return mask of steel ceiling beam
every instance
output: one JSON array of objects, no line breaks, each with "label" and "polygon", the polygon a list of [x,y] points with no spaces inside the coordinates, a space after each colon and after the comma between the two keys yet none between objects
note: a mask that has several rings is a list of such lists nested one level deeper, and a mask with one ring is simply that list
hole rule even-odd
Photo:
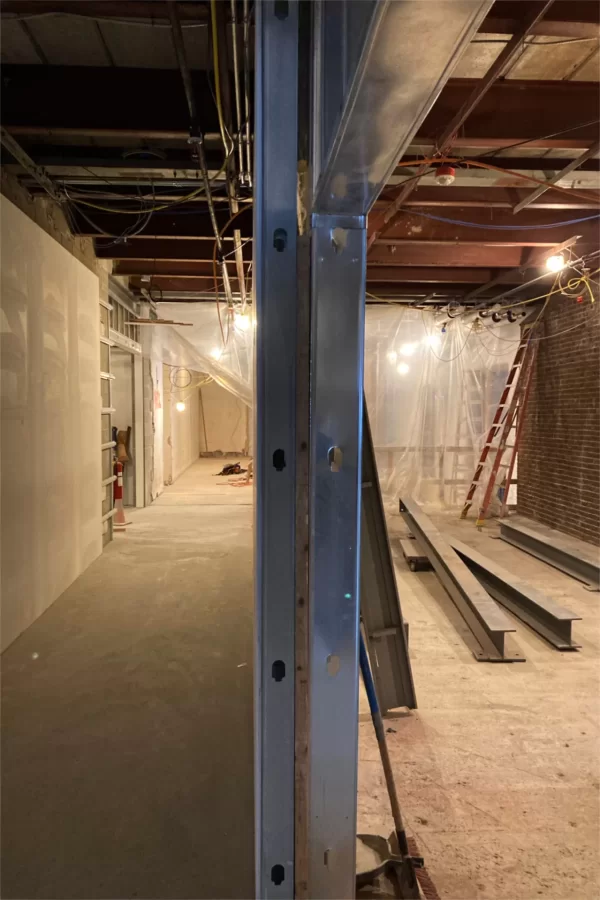
[{"label": "steel ceiling beam", "polygon": [[[7,20],[23,15],[74,14],[91,18],[145,19],[151,23],[161,21],[166,25],[169,21],[165,2],[156,2],[156,0],[2,0],[2,18]],[[194,22],[206,22],[209,17],[207,3],[194,0],[185,0],[181,5],[180,17],[183,21]]]},{"label": "steel ceiling beam", "polygon": [[[469,293],[464,297],[465,301],[472,300],[495,287],[511,280],[522,280],[527,271],[544,265],[546,259],[550,256],[561,252],[566,249],[575,245],[579,239],[579,236],[574,236],[542,253],[538,252],[533,253],[529,258],[518,267],[493,278]],[[547,272],[548,277],[553,273]]]},{"label": "steel ceiling beam", "polygon": [[25,171],[40,185],[52,199],[58,202],[62,202],[63,196],[60,192],[56,184],[51,178],[43,166],[37,165],[15,139],[4,128],[0,128],[0,140],[2,145]]},{"label": "steel ceiling beam", "polygon": [[[134,141],[184,144],[188,136],[188,116],[176,70],[70,66],[48,66],[42,71],[40,66],[7,65],[3,66],[3,123],[17,138],[27,136],[73,142],[114,140],[116,146]],[[525,139],[536,139],[523,149],[589,148],[597,138],[597,126],[574,127],[591,121],[600,104],[600,85],[596,82],[547,81],[508,79],[494,84],[469,118],[455,144],[456,148],[500,149]],[[406,149],[412,153],[429,152],[440,132],[477,86],[479,79],[450,78]],[[198,108],[202,110],[202,125],[207,140],[220,141],[217,115],[204,72],[193,70],[192,77]],[[573,130],[552,138],[545,136],[565,129]]]},{"label": "steel ceiling beam", "polygon": [[[559,210],[525,210],[515,218],[510,211],[469,209],[463,212],[459,208],[452,214],[447,214],[447,218],[473,222],[478,228],[427,218],[407,209],[381,241],[470,241],[476,243],[513,244],[525,246],[541,242],[551,245],[571,237],[575,228],[585,241],[594,242],[597,234],[598,220],[593,219],[575,225],[557,225],[551,228],[545,227],[572,218]],[[152,236],[159,239],[180,238],[188,240],[215,240],[207,210],[197,211],[178,206],[175,210],[156,213],[137,237],[131,238],[133,242]],[[74,217],[78,233],[89,236],[113,235],[122,233],[124,226],[136,221],[136,217],[84,208],[89,221],[75,210]],[[239,218],[242,241],[252,237],[251,211],[249,207]],[[222,228],[228,217],[227,210],[220,205],[216,210],[217,221]],[[520,230],[519,225],[527,226],[525,230]],[[593,216],[594,210],[585,213]],[[428,210],[433,216],[436,211]]]},{"label": "steel ceiling beam", "polygon": [[[512,210],[515,197],[520,200],[528,191],[517,188],[508,189],[503,186],[460,187],[454,185],[450,187],[420,185],[406,202],[406,209],[410,211],[411,207],[418,207],[426,210],[430,208],[449,209],[461,207],[465,210],[478,209],[494,210],[499,209]],[[587,200],[554,192],[552,195],[530,205],[529,209],[552,210],[585,209],[598,210],[598,195],[591,191],[577,191],[589,195]],[[378,200],[373,209],[374,215],[386,206],[386,200]],[[451,213],[440,213],[452,217]]]},{"label": "steel ceiling beam", "polygon": [[[536,2],[525,4],[520,27],[505,46],[464,102],[453,115],[436,140],[439,156],[448,155],[455,135],[493,85],[523,52],[523,42],[537,22],[541,20],[551,7],[554,0],[544,0],[544,2]],[[382,225],[369,239],[369,248],[374,243],[378,236],[386,234],[389,230],[403,204],[418,184],[418,177],[402,187],[396,198],[388,207],[382,215]],[[424,165],[417,171],[422,175],[430,166]]]},{"label": "steel ceiling beam", "polygon": [[[325,213],[367,213],[447,81],[454,67],[491,6],[490,0],[456,0],[445,5],[444,28],[431,13],[431,4],[422,0],[381,0],[377,4],[336,3],[329,6],[321,21],[317,55],[319,95],[317,101],[328,127],[317,135],[315,209]],[[329,34],[341,33],[341,41],[328,43]],[[422,67],[422,46],[427,46],[427,67]]]},{"label": "steel ceiling beam", "polygon": [[[492,272],[487,269],[452,267],[411,267],[373,266],[367,272],[367,289],[372,289],[376,291],[378,287],[393,287],[398,284],[408,285],[413,284],[431,284],[442,283],[460,286],[477,285],[490,280]],[[170,291],[214,291],[214,281],[212,271],[208,272],[182,275],[170,274],[146,274],[151,267],[146,262],[143,277],[135,273],[131,278],[131,287],[138,288],[151,286],[157,290]],[[510,270],[492,283],[511,283],[520,282],[523,276],[520,270]],[[230,268],[232,290],[238,291],[239,282]],[[118,268],[117,273],[121,274],[122,269]],[[202,264],[208,269],[210,264]]]},{"label": "steel ceiling beam", "polygon": [[570,162],[560,171],[550,178],[547,186],[540,186],[523,199],[514,207],[513,212],[516,214],[525,208],[530,207],[532,203],[540,197],[553,185],[559,182],[568,175],[582,166],[586,161],[591,160],[597,157],[600,150],[600,141],[598,141],[580,156]]}]

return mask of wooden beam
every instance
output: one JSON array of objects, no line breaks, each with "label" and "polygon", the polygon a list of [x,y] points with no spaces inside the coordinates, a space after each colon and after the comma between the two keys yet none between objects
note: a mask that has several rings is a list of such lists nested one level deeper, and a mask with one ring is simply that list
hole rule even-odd
[{"label": "wooden beam", "polygon": [[[598,36],[600,23],[598,3],[593,0],[557,0],[544,18],[531,28],[531,34],[553,37],[572,38],[594,38]],[[490,12],[481,25],[479,30],[481,34],[495,34],[514,35],[518,29],[522,14],[522,0],[503,0],[494,4]]]},{"label": "wooden beam", "polygon": [[[93,18],[141,19],[168,22],[167,4],[161,0],[2,0],[1,11],[4,19],[19,15],[73,14]],[[185,0],[180,6],[179,15],[182,21],[199,22],[206,22],[209,17],[208,4],[195,0]]]},{"label": "wooden beam", "polygon": [[[465,187],[452,185],[444,187],[427,185],[418,187],[405,203],[406,208],[417,207],[425,209],[437,207],[441,209],[463,207],[464,211],[478,208],[490,210],[500,209],[511,210],[517,197],[517,202],[529,194],[529,189],[509,188],[502,186]],[[554,192],[529,205],[529,209],[554,210],[583,209],[599,210],[598,192],[577,190],[577,195],[587,195],[588,200]],[[387,206],[387,189],[381,199],[376,202],[374,208],[375,216]]]},{"label": "wooden beam", "polygon": [[[526,210],[515,217],[510,211],[473,209],[463,210],[458,208],[449,218],[473,223],[473,227],[435,220],[408,210],[404,212],[386,234],[388,240],[432,241],[474,241],[478,243],[515,244],[524,246],[541,242],[550,245],[569,238],[573,233],[573,226],[558,225],[551,228],[541,227],[565,220],[565,214],[559,210]],[[205,210],[188,214],[182,206],[153,215],[141,233],[141,237],[176,238],[214,242],[210,220]],[[85,210],[90,222],[77,211],[73,212],[78,233],[88,236],[119,235],[126,226],[135,222],[135,217],[93,210]],[[588,242],[592,242],[598,233],[598,219],[579,224],[576,230]],[[249,207],[238,220],[244,241],[252,235],[252,211]],[[227,209],[219,208],[216,213],[220,224],[224,225],[228,219]],[[134,236],[130,240],[134,242],[140,238]],[[528,226],[524,231],[519,225]]]}]

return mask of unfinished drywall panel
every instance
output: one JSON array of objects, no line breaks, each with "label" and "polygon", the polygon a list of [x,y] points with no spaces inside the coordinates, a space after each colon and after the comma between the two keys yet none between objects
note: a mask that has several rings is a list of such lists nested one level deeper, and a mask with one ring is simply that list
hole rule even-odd
[{"label": "unfinished drywall panel", "polygon": [[244,455],[248,452],[249,411],[247,405],[238,397],[215,382],[201,387],[201,412],[202,420],[200,424],[202,432],[204,448],[203,452],[214,453],[214,452],[233,453]]},{"label": "unfinished drywall panel", "polygon": [[2,388],[1,490],[2,494],[1,536],[2,542],[2,648],[6,647],[46,609],[101,552],[101,464],[99,324],[99,279],[6,198],[0,197],[2,256],[1,268],[2,302],[1,356]]},{"label": "unfinished drywall panel", "polygon": [[582,302],[559,296],[551,299],[540,326],[536,329],[537,353],[519,453],[517,509],[525,516],[589,542],[600,543],[600,304],[592,304],[586,295]]},{"label": "unfinished drywall panel", "polygon": [[[194,462],[200,457],[200,427],[199,404],[199,387],[191,387],[183,393],[174,392],[171,396],[171,454],[172,476],[173,482]],[[184,408],[177,409],[177,403],[183,404]],[[190,373],[196,378],[198,373]]]}]

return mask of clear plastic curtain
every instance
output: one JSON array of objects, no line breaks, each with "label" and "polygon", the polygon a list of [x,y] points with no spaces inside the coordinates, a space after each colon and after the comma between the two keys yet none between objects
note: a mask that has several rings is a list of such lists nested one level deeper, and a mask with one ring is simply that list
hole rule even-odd
[{"label": "clear plastic curtain", "polygon": [[[369,304],[366,311],[365,357],[365,390],[383,495],[391,510],[403,492],[412,495],[418,502],[440,509],[455,509],[462,505],[520,338],[519,324],[474,322],[472,314],[449,319],[444,314],[396,305],[382,306]],[[152,356],[172,365],[182,365],[210,374],[217,382],[247,403],[252,405],[254,327],[251,317],[232,323],[224,347],[216,310],[213,303],[158,303],[158,316],[192,324],[152,329]]]},{"label": "clear plastic curtain", "polygon": [[183,326],[152,326],[153,348],[152,355],[166,364],[186,367],[209,374],[222,386],[241,399],[248,405],[252,405],[253,381],[253,359],[254,327],[251,311],[244,315],[236,314],[228,327],[224,322],[225,338],[224,344],[215,303],[157,303],[157,317],[190,324]]},{"label": "clear plastic curtain", "polygon": [[453,509],[461,506],[472,477],[476,462],[495,412],[519,339],[519,325],[504,322],[492,327],[486,322],[473,324],[472,317],[458,317],[450,321],[444,315],[404,307],[369,305],[366,315],[365,369],[365,390],[382,489],[389,508],[397,508],[397,500],[403,494],[411,495],[420,503],[440,509]]}]

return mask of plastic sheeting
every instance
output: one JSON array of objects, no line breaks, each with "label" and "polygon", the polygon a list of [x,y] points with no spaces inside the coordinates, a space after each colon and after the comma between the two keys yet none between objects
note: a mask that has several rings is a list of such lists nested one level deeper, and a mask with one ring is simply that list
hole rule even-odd
[{"label": "plastic sheeting", "polygon": [[191,326],[172,326],[168,327],[148,326],[147,331],[152,331],[144,350],[155,360],[174,366],[182,366],[211,375],[217,383],[241,399],[248,405],[252,405],[253,383],[253,357],[254,329],[252,317],[250,312],[243,316],[235,315],[233,324],[226,335],[226,342],[224,346],[215,303],[157,303],[157,313],[159,318],[191,323]]},{"label": "plastic sheeting", "polygon": [[[462,505],[521,335],[518,324],[504,322],[492,327],[487,322],[473,324],[473,314],[448,321],[442,314],[394,305],[368,305],[366,312],[365,366],[365,389],[382,489],[390,510],[402,493],[411,494],[420,503],[449,510]],[[152,328],[150,356],[157,361],[205,372],[247,404],[252,405],[254,328],[251,318],[235,321],[224,348],[216,309],[213,303],[158,303],[158,316],[191,323],[193,327]]]},{"label": "plastic sheeting", "polygon": [[504,322],[492,327],[465,317],[455,318],[442,330],[440,314],[402,307],[369,305],[366,316],[365,368],[365,390],[382,490],[388,507],[397,511],[397,500],[403,494],[411,495],[420,503],[440,509],[458,508],[462,505],[517,348],[520,334],[519,325]]}]

